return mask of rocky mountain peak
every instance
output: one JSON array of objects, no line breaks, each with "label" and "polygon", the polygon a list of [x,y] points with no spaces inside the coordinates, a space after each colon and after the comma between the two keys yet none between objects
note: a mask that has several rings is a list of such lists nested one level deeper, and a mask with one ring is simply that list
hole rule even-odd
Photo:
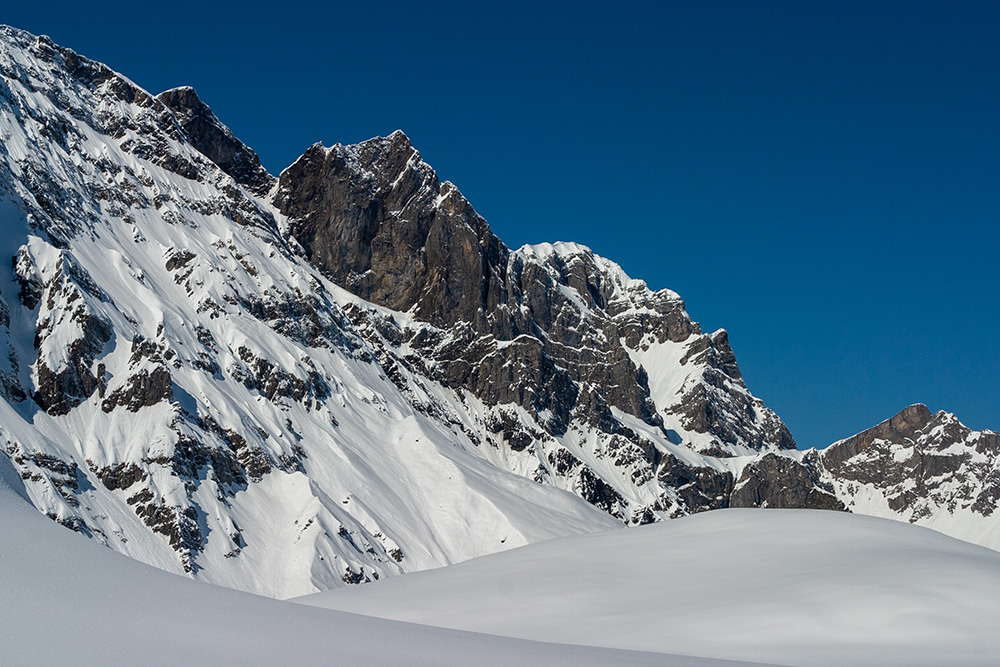
[{"label": "rocky mountain peak", "polygon": [[216,116],[209,106],[201,100],[194,88],[185,86],[165,91],[156,96],[157,100],[173,111],[178,122],[195,148],[237,181],[259,196],[265,195],[272,187],[275,180],[262,166],[256,153],[236,138],[230,130]]},{"label": "rocky mountain peak", "polygon": [[945,531],[967,539],[974,539],[984,531],[980,539],[990,532],[989,521],[1000,498],[1000,436],[990,431],[974,431],[963,424],[953,415],[944,411],[933,413],[923,404],[913,404],[891,418],[850,438],[835,443],[821,452],[818,458],[822,477],[852,511],[872,512],[878,507],[904,520],[939,525],[943,515],[950,517]]},{"label": "rocky mountain peak", "polygon": [[398,311],[412,311],[422,320],[438,326],[450,326],[458,322],[472,323],[479,331],[490,327],[488,316],[503,299],[503,276],[509,251],[456,188],[449,183],[442,185],[433,169],[423,161],[404,133],[398,130],[387,137],[380,137],[351,146],[312,147],[281,174],[274,204],[290,221],[290,232],[305,250],[309,260],[335,281],[361,297]]},{"label": "rocky mountain peak", "polygon": [[[446,340],[421,336],[416,344],[434,359],[450,387],[469,389],[490,406],[511,402],[527,410],[537,423],[524,425],[561,435],[578,411],[610,434],[621,429],[611,410],[616,409],[662,429],[663,417],[650,394],[647,371],[629,347],[641,354],[652,343],[684,343],[693,371],[705,365],[715,368],[685,386],[686,429],[713,434],[720,444],[752,448],[795,446],[785,427],[766,410],[759,415],[742,393],[742,379],[724,332],[705,337],[687,314],[682,299],[669,290],[651,291],[643,281],[632,279],[618,266],[576,243],[528,245],[512,253],[452,183],[442,183],[401,131],[351,146],[312,147],[281,175],[274,203],[287,220],[289,232],[305,250],[307,257],[333,280],[366,300],[400,311],[442,330]],[[520,368],[525,387],[495,381],[502,368]],[[724,425],[726,414],[741,414],[739,426]],[[677,396],[664,396],[665,409],[675,409]],[[717,400],[733,404],[723,410]],[[771,424],[761,430],[762,418]]]},{"label": "rocky mountain peak", "polygon": [[914,438],[925,428],[932,419],[932,415],[927,406],[917,403],[905,408],[892,417],[851,437],[833,444],[824,453],[824,457],[831,465],[836,461],[845,461],[868,449],[874,442],[879,441],[892,445],[902,446],[913,443]]}]

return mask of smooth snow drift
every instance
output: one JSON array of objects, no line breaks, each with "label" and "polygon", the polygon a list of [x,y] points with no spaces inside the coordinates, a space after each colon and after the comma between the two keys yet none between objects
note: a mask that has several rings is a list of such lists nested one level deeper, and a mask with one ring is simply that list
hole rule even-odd
[{"label": "smooth snow drift", "polygon": [[733,663],[683,657],[542,643],[399,623],[277,601],[185,579],[123,557],[53,523],[30,506],[19,477],[6,459],[0,456],[0,524],[4,535],[0,544],[0,661],[9,665],[366,665],[420,666],[519,665],[593,667],[612,665],[718,667]]},{"label": "smooth snow drift", "polygon": [[674,521],[620,531],[552,540],[433,571],[422,572],[357,588],[331,591],[298,599],[303,603],[376,616],[531,639],[800,665],[1000,665],[1000,554],[922,528],[886,520],[832,512],[797,510],[719,510]]}]

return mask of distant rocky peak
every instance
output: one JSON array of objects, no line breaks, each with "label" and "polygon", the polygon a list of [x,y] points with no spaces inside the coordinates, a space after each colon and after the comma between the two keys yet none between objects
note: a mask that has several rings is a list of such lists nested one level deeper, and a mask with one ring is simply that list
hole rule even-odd
[{"label": "distant rocky peak", "polygon": [[175,114],[176,119],[186,134],[192,146],[208,158],[227,174],[259,196],[264,196],[271,189],[275,180],[261,164],[256,153],[236,138],[229,128],[221,122],[207,104],[201,100],[194,88],[186,86],[163,91],[155,97]]},{"label": "distant rocky peak", "polygon": [[401,179],[408,171],[410,175],[405,185],[437,191],[440,187],[436,173],[430,165],[423,161],[419,153],[402,130],[397,130],[386,136],[379,136],[354,144],[337,143],[328,147],[319,142],[315,143],[294,163],[284,171],[301,171],[302,167],[331,162],[349,174],[360,179],[375,192],[389,192],[401,183]]},{"label": "distant rocky peak", "polygon": [[932,418],[930,410],[924,405],[919,403],[908,406],[892,417],[851,437],[833,444],[825,453],[826,457],[831,460],[846,460],[866,450],[877,440],[893,445],[911,444],[919,432],[928,425]]},{"label": "distant rocky peak", "polygon": [[955,415],[942,411],[932,413],[924,404],[914,404],[875,426],[834,444],[819,453],[818,459],[823,477],[851,511],[884,515],[914,523],[926,523],[961,538],[984,543],[995,542],[995,537],[985,537],[991,531],[984,522],[992,517],[1000,500],[1000,435],[990,431],[975,431],[962,424]]}]

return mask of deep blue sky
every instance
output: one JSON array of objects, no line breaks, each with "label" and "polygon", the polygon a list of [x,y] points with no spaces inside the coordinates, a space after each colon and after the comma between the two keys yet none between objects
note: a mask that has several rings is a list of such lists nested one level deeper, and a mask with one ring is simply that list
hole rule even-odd
[{"label": "deep blue sky", "polygon": [[1000,429],[1000,10],[998,2],[650,2],[611,7],[611,3],[481,3],[187,2],[164,3],[42,2],[4,6],[0,19],[107,63],[153,92],[190,84],[276,174],[315,141],[349,143],[402,128],[442,178],[456,182],[507,245],[556,240],[580,241],[650,284],[677,290],[706,331],[726,327],[750,388],[782,416],[802,446],[820,446],[868,427],[915,401],[954,412],[971,427]]}]

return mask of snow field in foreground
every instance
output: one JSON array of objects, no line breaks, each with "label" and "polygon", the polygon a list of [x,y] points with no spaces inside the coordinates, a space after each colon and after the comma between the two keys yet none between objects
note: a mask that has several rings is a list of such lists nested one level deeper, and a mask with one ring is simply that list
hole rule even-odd
[{"label": "snow field in foreground", "polygon": [[722,667],[733,664],[714,660],[534,642],[388,621],[278,601],[194,581],[134,561],[71,532],[42,516],[28,504],[21,481],[6,457],[0,456],[0,636],[0,663],[12,665],[294,665],[466,667],[470,665],[521,665],[582,667],[614,665],[708,667]]},{"label": "snow field in foreground", "polygon": [[877,518],[831,512],[799,510],[718,510],[651,526],[552,540],[436,570],[420,572],[358,588],[326,592],[297,599],[306,604],[419,623],[547,641],[799,665],[1000,665],[1000,553],[947,537],[931,530]]}]

